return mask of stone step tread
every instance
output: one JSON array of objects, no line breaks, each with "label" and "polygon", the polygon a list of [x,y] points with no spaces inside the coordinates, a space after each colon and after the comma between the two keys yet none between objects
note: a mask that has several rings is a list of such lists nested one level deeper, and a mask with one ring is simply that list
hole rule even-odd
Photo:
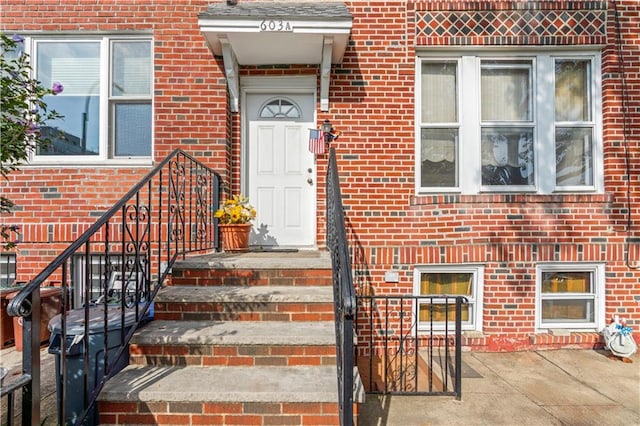
[{"label": "stone step tread", "polygon": [[261,345],[335,345],[335,327],[332,321],[295,322],[295,326],[290,322],[276,321],[180,321],[156,320],[147,324],[136,332],[131,342],[140,345]]},{"label": "stone step tread", "polygon": [[173,302],[188,303],[239,303],[243,302],[252,303],[258,302],[263,303],[333,303],[333,288],[326,286],[306,286],[302,287],[290,286],[167,286],[160,290],[154,301],[165,303]]},{"label": "stone step tread", "polygon": [[181,401],[198,402],[338,402],[336,367],[328,366],[268,367],[189,367],[128,366],[106,383],[99,397],[99,401],[177,402]]},{"label": "stone step tread", "polygon": [[177,270],[196,269],[215,269],[222,270],[245,269],[257,270],[262,269],[330,269],[332,268],[330,253],[326,251],[312,250],[298,250],[288,251],[269,250],[261,252],[259,251],[254,251],[235,253],[214,253],[196,256],[177,261],[172,268]]}]

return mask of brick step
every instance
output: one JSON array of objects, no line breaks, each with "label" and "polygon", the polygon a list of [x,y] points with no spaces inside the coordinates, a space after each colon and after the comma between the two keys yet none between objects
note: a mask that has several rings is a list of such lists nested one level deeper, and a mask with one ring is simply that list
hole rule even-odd
[{"label": "brick step", "polygon": [[336,367],[327,366],[313,367],[304,366],[294,367],[168,367],[130,366],[107,382],[99,397],[100,424],[222,424],[237,425],[254,424],[339,425]]},{"label": "brick step", "polygon": [[226,285],[257,286],[331,286],[332,281],[331,261],[328,252],[312,251],[302,251],[287,253],[244,253],[240,254],[228,253],[218,253],[190,258],[178,262],[172,267],[171,285],[176,286],[186,285],[191,286],[217,286]]},{"label": "brick step", "polygon": [[156,320],[139,329],[133,337],[130,347],[130,364],[144,365],[205,366],[266,366],[335,365],[336,359],[334,323],[330,321],[296,322],[294,327],[289,323],[280,321],[236,322],[168,321]]},{"label": "brick step", "polygon": [[287,286],[222,286],[208,287],[186,286],[173,286],[163,288],[155,298],[155,318],[162,320],[235,321],[329,321],[334,319],[332,287],[310,286],[303,287]]}]

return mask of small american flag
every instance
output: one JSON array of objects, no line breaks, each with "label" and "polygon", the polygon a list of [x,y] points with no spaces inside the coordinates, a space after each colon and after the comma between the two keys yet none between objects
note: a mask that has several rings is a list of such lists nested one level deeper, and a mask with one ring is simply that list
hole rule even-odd
[{"label": "small american flag", "polygon": [[315,154],[325,154],[325,148],[324,133],[320,130],[314,129],[310,129],[309,142],[309,151]]}]

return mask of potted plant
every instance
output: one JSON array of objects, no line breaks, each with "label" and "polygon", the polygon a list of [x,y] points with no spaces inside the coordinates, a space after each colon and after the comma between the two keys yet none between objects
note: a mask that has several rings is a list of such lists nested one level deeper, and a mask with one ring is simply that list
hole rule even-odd
[{"label": "potted plant", "polygon": [[249,202],[248,198],[240,194],[232,197],[224,201],[219,209],[215,212],[214,217],[219,220],[219,226],[223,249],[226,251],[238,251],[247,250],[249,245],[249,237],[252,225],[251,222],[256,216],[256,210]]}]

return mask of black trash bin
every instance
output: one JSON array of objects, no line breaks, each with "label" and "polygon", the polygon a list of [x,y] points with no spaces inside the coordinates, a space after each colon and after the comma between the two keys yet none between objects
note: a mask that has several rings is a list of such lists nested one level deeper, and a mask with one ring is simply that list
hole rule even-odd
[{"label": "black trash bin", "polygon": [[[48,353],[56,355],[55,365],[57,397],[59,424],[75,424],[84,408],[85,346],[84,308],[67,311],[66,326],[66,367],[64,374],[66,386],[65,391],[65,420],[62,419],[62,370],[61,349],[62,334],[61,315],[54,316],[49,323],[49,329],[51,333]],[[93,392],[96,386],[104,376],[105,351],[104,306],[90,307],[89,318],[88,336],[89,342],[88,391],[89,395]],[[110,371],[114,374],[126,367],[129,362],[128,346],[114,365],[113,363],[121,342],[121,336],[120,332],[122,316],[120,307],[109,306],[107,322],[107,354],[108,362],[114,366]],[[129,332],[135,324],[135,310],[125,310],[125,334]],[[98,425],[98,413],[95,407],[88,414],[86,418],[88,425]]]}]

